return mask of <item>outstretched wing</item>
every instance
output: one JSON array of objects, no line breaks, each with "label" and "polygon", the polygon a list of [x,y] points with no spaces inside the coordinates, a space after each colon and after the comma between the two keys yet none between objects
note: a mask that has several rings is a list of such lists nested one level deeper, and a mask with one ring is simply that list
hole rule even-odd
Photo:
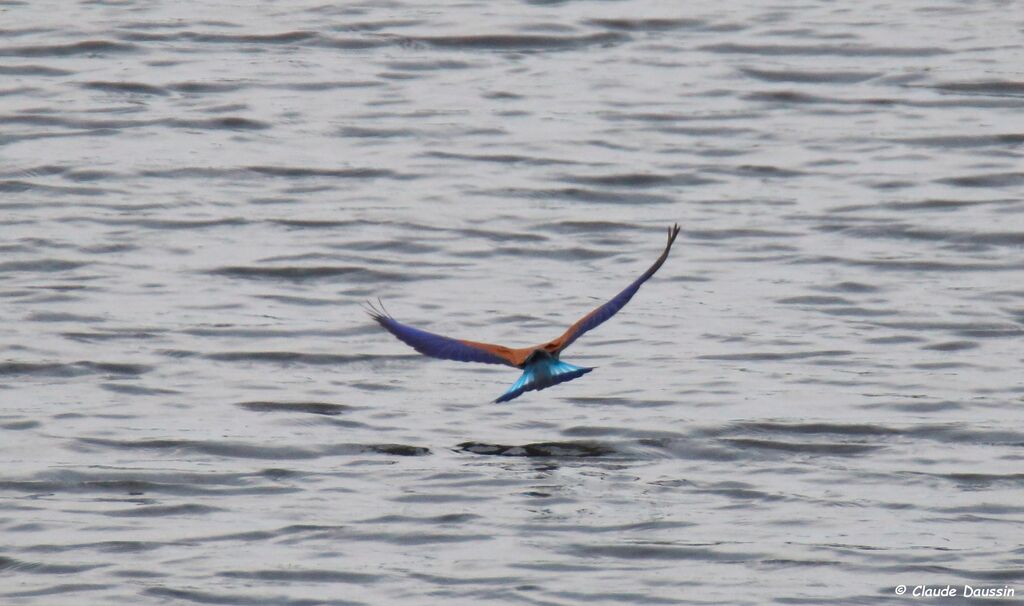
[{"label": "outstretched wing", "polygon": [[666,260],[673,244],[680,230],[679,224],[674,224],[668,231],[668,239],[667,244],[663,252],[650,268],[636,280],[605,304],[593,310],[575,323],[564,334],[542,347],[555,354],[565,349],[584,333],[595,328],[610,318],[626,305],[639,289],[643,283],[656,273]]},{"label": "outstretched wing", "polygon": [[374,320],[393,335],[420,353],[431,357],[466,362],[475,362],[516,366],[510,349],[499,345],[455,339],[424,331],[398,322],[385,312],[371,306],[367,311]]}]

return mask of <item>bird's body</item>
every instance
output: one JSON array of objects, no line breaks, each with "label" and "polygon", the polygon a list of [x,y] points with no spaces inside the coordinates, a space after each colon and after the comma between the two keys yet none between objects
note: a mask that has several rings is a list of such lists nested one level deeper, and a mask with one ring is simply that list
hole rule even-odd
[{"label": "bird's body", "polygon": [[528,391],[539,390],[580,377],[594,369],[575,366],[559,360],[560,353],[584,333],[596,327],[617,313],[633,296],[638,290],[664,263],[679,232],[679,225],[674,225],[669,231],[667,244],[662,254],[646,272],[609,301],[586,315],[555,339],[535,346],[515,349],[488,343],[449,338],[399,323],[382,309],[371,307],[369,313],[373,319],[399,339],[424,355],[457,361],[502,364],[523,369],[521,378],[495,402],[509,401]]}]

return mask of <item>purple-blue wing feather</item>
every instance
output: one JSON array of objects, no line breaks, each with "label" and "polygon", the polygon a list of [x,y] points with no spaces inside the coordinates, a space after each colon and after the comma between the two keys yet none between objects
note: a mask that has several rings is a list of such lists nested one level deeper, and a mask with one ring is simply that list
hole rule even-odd
[{"label": "purple-blue wing feather", "polygon": [[651,267],[642,275],[605,304],[593,310],[574,324],[562,335],[551,343],[556,345],[557,351],[564,350],[584,333],[595,328],[613,316],[627,304],[643,284],[657,272],[666,260],[673,244],[680,230],[678,224],[668,229],[668,242],[663,252]]},{"label": "purple-blue wing feather", "polygon": [[628,303],[648,277],[637,280],[606,303],[587,315],[582,321],[577,324],[565,343],[565,348],[583,334],[595,328],[612,317]]},{"label": "purple-blue wing feather", "polygon": [[[496,364],[514,365],[507,359],[472,343],[439,335],[415,328],[401,323],[379,311],[374,310],[369,312],[372,318],[393,335],[421,354],[437,358],[466,362],[474,362]],[[478,345],[502,349],[501,347],[487,344]]]}]

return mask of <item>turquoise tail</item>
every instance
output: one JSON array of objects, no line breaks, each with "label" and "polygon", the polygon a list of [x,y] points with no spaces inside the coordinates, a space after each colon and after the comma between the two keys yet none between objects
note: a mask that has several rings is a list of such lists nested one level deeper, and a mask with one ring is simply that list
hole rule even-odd
[{"label": "turquoise tail", "polygon": [[495,401],[497,403],[509,401],[530,390],[540,390],[564,382],[572,380],[590,372],[593,368],[578,367],[550,357],[545,357],[529,363],[524,368],[524,372],[514,385]]}]

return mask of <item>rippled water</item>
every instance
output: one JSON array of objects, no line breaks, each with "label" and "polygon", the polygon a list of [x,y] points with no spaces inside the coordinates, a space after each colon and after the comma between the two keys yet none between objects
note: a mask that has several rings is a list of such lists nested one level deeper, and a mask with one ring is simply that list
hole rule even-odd
[{"label": "rippled water", "polygon": [[[1013,2],[764,3],[617,2],[449,3],[311,3],[1,2],[0,7],[0,531],[0,597],[4,604],[491,604],[871,604],[892,599],[897,584],[1011,586],[1024,595],[1024,387],[1021,340],[1024,335],[1024,82],[1020,17]],[[574,344],[564,359],[599,369],[578,380],[501,405],[490,403],[518,377],[516,370],[424,359],[373,325],[358,305],[378,295],[399,320],[445,334],[518,346],[545,341],[638,276],[655,259],[674,220],[684,225],[671,259],[620,315]]]}]

